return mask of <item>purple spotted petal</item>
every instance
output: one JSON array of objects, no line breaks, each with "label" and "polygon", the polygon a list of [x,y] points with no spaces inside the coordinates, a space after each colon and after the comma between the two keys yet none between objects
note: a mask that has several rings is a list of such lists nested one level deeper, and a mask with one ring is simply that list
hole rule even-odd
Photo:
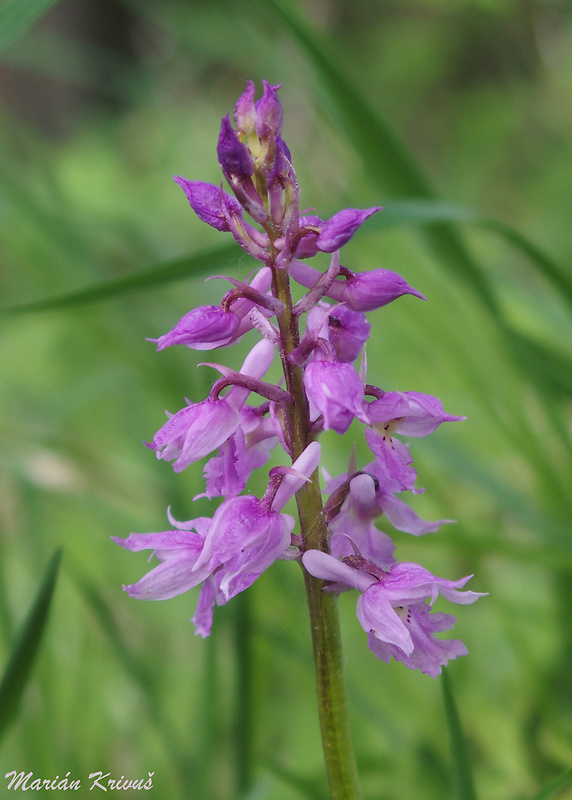
[{"label": "purple spotted petal", "polygon": [[410,634],[403,622],[393,608],[383,585],[378,582],[369,586],[359,598],[357,605],[357,617],[365,632],[369,634],[371,632],[375,637],[398,647],[409,655],[414,647]]},{"label": "purple spotted petal", "polygon": [[434,678],[441,673],[442,669],[448,662],[468,653],[467,648],[461,640],[454,639],[446,640],[439,639],[433,634],[451,629],[456,621],[452,615],[441,613],[431,613],[428,604],[420,603],[409,607],[404,615],[404,622],[413,644],[413,650],[409,653],[395,645],[382,640],[371,631],[368,635],[368,645],[371,651],[380,659],[388,663],[391,657],[401,662],[410,669],[418,669]]},{"label": "purple spotted petal", "polygon": [[414,392],[387,392],[383,397],[369,404],[367,414],[370,424],[379,426],[399,420],[399,424],[392,426],[394,431],[407,436],[419,437],[429,435],[441,424],[448,421],[460,421],[466,418],[446,414],[439,399],[430,395]]}]

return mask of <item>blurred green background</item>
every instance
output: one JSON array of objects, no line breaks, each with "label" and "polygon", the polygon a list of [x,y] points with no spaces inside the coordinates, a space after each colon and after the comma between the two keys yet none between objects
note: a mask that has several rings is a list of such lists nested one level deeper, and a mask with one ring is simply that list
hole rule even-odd
[{"label": "blurred green background", "polygon": [[[397,533],[397,555],[450,579],[474,572],[470,588],[491,593],[472,607],[456,607],[456,631],[471,653],[448,667],[481,800],[530,800],[572,765],[572,479],[571,409],[572,381],[572,199],[572,6],[565,0],[296,0],[194,0],[64,0],[59,3],[6,0],[0,7],[0,291],[0,663],[7,664],[54,550],[63,546],[63,560],[39,656],[0,744],[0,774],[23,770],[44,778],[81,778],[84,797],[92,771],[139,779],[152,772],[156,798],[291,800],[326,796],[302,576],[295,564],[277,563],[244,596],[216,611],[213,637],[195,638],[191,622],[197,591],[163,603],[137,603],[120,590],[147,571],[146,560],[115,547],[109,537],[166,529],[166,506],[179,519],[213,514],[210,503],[191,499],[202,490],[201,463],[177,476],[142,445],[185,400],[203,400],[213,377],[199,353],[180,347],[157,354],[144,337],[159,337],[193,306],[218,301],[228,285],[203,279],[209,273],[243,277],[255,266],[237,247],[195,218],[172,175],[218,183],[217,128],[249,79],[281,83],[284,129],[307,205],[326,218],[344,206],[385,206],[344,250],[343,262],[353,270],[395,269],[428,298],[427,304],[407,297],[369,316],[375,331],[368,347],[368,379],[386,389],[413,390],[441,396],[446,411],[468,418],[411,444],[424,493],[411,501],[420,515],[459,521],[422,540]],[[371,800],[470,798],[454,790],[440,680],[376,661],[355,618],[355,595],[340,598],[353,729],[365,797]],[[324,466],[333,474],[343,471],[355,438],[360,466],[369,460],[362,433],[353,427],[346,437],[324,436]],[[255,338],[214,358],[236,368]],[[26,682],[29,651],[17,666],[11,689]],[[249,485],[254,494],[265,487],[264,470]],[[544,797],[572,797],[570,785]]]}]

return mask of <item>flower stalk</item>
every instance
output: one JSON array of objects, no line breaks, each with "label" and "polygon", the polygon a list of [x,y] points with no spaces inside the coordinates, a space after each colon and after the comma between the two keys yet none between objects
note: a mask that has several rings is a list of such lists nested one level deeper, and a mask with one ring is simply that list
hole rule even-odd
[{"label": "flower stalk", "polygon": [[[418,437],[433,433],[441,423],[463,419],[446,413],[438,399],[421,393],[389,391],[366,382],[364,348],[372,327],[366,315],[405,295],[425,298],[397,273],[380,268],[356,274],[340,263],[340,250],[379,207],[341,210],[327,220],[300,212],[298,184],[289,149],[281,136],[282,114],[276,87],[264,82],[264,94],[257,102],[251,81],[235,107],[234,127],[229,115],[222,120],[216,153],[232,195],[215,185],[175,177],[199,219],[220,232],[230,233],[247,253],[262,264],[249,283],[235,280],[219,306],[203,306],[187,313],[171,331],[155,339],[158,351],[177,344],[204,351],[227,346],[253,331],[263,336],[252,348],[239,371],[204,361],[222,373],[205,401],[190,403],[169,418],[148,445],[161,460],[173,461],[176,473],[215,451],[204,466],[205,496],[224,498],[212,516],[178,522],[169,515],[171,530],[113,540],[131,552],[150,548],[160,563],[135,584],[124,587],[130,597],[163,600],[201,586],[193,623],[203,638],[211,633],[214,610],[245,590],[277,559],[297,560],[303,571],[311,626],[319,716],[327,774],[333,800],[359,800],[360,792],[350,734],[337,597],[341,591],[358,590],[357,615],[373,654],[387,663],[392,658],[435,677],[449,661],[468,652],[460,639],[441,640],[434,635],[451,628],[456,619],[448,614],[431,612],[438,594],[455,603],[469,604],[481,595],[462,589],[470,576],[454,581],[434,576],[418,564],[396,562],[393,539],[374,524],[382,514],[395,529],[417,536],[432,533],[449,520],[424,521],[396,494],[419,491],[408,445],[399,436]],[[321,455],[319,437],[328,430],[343,435],[351,424],[361,425],[374,461],[359,468],[352,450],[347,473],[326,480],[324,506],[318,471]],[[291,462],[270,470],[268,488],[261,498],[243,493],[252,472],[262,467],[278,445]],[[277,351],[284,377],[277,385],[263,380]],[[305,259],[330,253],[330,264],[322,271],[306,264]],[[310,290],[293,305],[291,280]],[[284,507],[295,496],[299,529]]]}]

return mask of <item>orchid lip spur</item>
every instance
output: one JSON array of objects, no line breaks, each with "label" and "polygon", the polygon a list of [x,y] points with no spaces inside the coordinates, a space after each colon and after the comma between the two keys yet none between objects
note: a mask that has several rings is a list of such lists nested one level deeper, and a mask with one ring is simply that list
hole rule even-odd
[{"label": "orchid lip spur", "polygon": [[[367,315],[404,296],[426,299],[399,274],[381,267],[355,272],[340,263],[340,250],[381,207],[341,209],[325,219],[299,209],[300,191],[289,148],[282,137],[283,116],[277,86],[264,81],[262,98],[255,100],[255,85],[249,81],[233,112],[222,119],[216,152],[227,187],[175,176],[197,218],[218,232],[229,234],[258,265],[247,277],[229,279],[233,285],[217,305],[204,305],[188,311],[170,331],[153,339],[159,350],[180,344],[195,350],[212,350],[230,346],[245,336],[260,335],[238,371],[214,362],[207,364],[221,372],[207,398],[187,405],[168,418],[147,446],[179,472],[208,456],[203,468],[206,490],[196,497],[223,498],[213,515],[177,523],[169,512],[172,530],[113,539],[129,551],[150,550],[160,562],[138,581],[124,588],[131,598],[164,600],[201,586],[193,620],[197,634],[204,637],[211,633],[214,609],[250,587],[277,559],[296,560],[304,570],[314,649],[325,753],[332,794],[337,797],[340,775],[353,786],[351,797],[359,796],[347,721],[342,657],[334,594],[357,588],[357,619],[366,633],[369,649],[382,661],[393,659],[435,678],[448,662],[468,652],[460,639],[438,639],[437,634],[452,629],[454,617],[432,609],[438,596],[457,604],[474,603],[482,594],[463,589],[469,576],[456,581],[437,577],[416,563],[396,561],[394,537],[376,527],[381,516],[398,531],[417,536],[433,533],[450,520],[427,521],[420,518],[402,497],[420,492],[409,444],[399,439],[431,436],[442,423],[465,419],[445,412],[439,399],[416,391],[398,392],[366,383],[365,347],[372,328]],[[353,422],[356,433],[362,430],[375,460],[358,469],[354,450],[346,474],[327,479],[325,504],[319,487],[320,437],[326,430],[343,435]],[[288,456],[292,465],[271,468],[265,495],[245,494],[251,474],[265,465],[273,449]],[[284,506],[296,495],[299,528]],[[326,269],[310,265],[306,260],[332,254]],[[283,376],[277,381],[271,370],[277,353]],[[303,296],[294,304],[291,290],[294,281]]]}]

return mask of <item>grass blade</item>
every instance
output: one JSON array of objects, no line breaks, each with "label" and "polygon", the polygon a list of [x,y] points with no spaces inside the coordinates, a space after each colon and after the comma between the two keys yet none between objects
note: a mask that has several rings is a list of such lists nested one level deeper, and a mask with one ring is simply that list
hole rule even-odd
[{"label": "grass blade", "polygon": [[[345,129],[348,141],[352,141],[365,167],[364,174],[369,176],[377,185],[382,184],[398,198],[409,199],[419,203],[435,201],[436,195],[425,175],[381,116],[362,94],[357,81],[353,82],[346,77],[341,66],[345,62],[331,47],[286,0],[267,0],[264,4],[280,22],[310,59],[335,111],[335,120]],[[418,221],[424,216],[424,239],[441,263],[456,276],[461,276],[481,300],[512,344],[516,360],[524,375],[529,379],[529,360],[539,360],[537,343],[520,335],[505,319],[489,278],[467,249],[461,237],[442,207],[433,217],[420,204],[417,210]],[[482,219],[477,221],[495,230],[528,255],[550,280],[565,291],[565,297],[572,299],[572,283],[552,261],[520,234],[502,223]],[[556,362],[552,358],[548,369],[543,371],[547,386],[556,391],[569,393],[569,382],[557,378],[555,371]]]},{"label": "grass blade", "polygon": [[531,263],[542,276],[547,279],[572,308],[572,276],[564,271],[546,252],[521,233],[502,221],[490,218],[471,208],[441,202],[437,200],[412,200],[390,202],[385,205],[383,213],[372,217],[365,231],[382,230],[408,225],[430,225],[434,223],[445,223],[452,224],[467,223],[479,226],[495,233],[527,257]]},{"label": "grass blade", "polygon": [[[263,7],[269,7],[309,57],[314,66],[335,110],[336,123],[345,128],[348,140],[354,143],[356,152],[364,162],[365,171],[377,184],[381,184],[396,197],[432,200],[436,199],[436,194],[422,171],[390,127],[361,93],[358,87],[345,76],[339,64],[343,62],[317,32],[286,3],[279,0],[266,0]],[[500,313],[488,280],[467,249],[455,228],[446,222],[436,222],[424,228],[424,236],[429,245],[443,262],[457,274],[462,274],[492,313],[497,317]]]},{"label": "grass blade", "polygon": [[109,643],[111,649],[127,675],[140,690],[145,701],[150,718],[161,736],[166,753],[180,773],[181,783],[184,785],[195,780],[196,763],[187,753],[183,752],[179,738],[161,705],[159,688],[160,676],[153,675],[133,654],[125,643],[124,637],[108,605],[95,586],[76,564],[70,574],[80,594],[97,620]]},{"label": "grass blade", "polygon": [[452,761],[452,774],[455,797],[459,800],[477,800],[469,757],[465,738],[447,670],[443,670],[441,681],[447,726],[449,731]]},{"label": "grass blade", "polygon": [[7,0],[0,7],[0,52],[9,47],[16,39],[25,34],[30,27],[46,12],[59,1],[57,0]]},{"label": "grass blade", "polygon": [[0,739],[4,736],[17,711],[19,703],[31,676],[32,668],[38,652],[46,626],[50,607],[56,583],[61,557],[61,549],[53,555],[45,571],[43,579],[33,604],[21,628],[5,669],[0,688]]},{"label": "grass blade", "polygon": [[547,784],[531,799],[534,800],[547,800],[554,795],[554,793],[564,788],[572,783],[572,768],[569,768]]},{"label": "grass blade", "polygon": [[65,309],[72,309],[87,304],[109,299],[136,290],[147,289],[191,277],[212,272],[223,264],[227,269],[229,261],[236,260],[239,253],[236,245],[230,244],[219,248],[201,251],[195,254],[172,260],[135,274],[129,275],[85,289],[56,297],[0,308],[0,314],[20,314]]}]

